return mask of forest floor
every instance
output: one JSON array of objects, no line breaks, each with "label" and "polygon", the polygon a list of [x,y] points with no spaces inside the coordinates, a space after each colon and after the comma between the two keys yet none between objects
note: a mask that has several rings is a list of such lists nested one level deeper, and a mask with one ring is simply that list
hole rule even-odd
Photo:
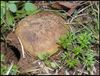
[{"label": "forest floor", "polygon": [[[8,74],[9,71],[9,74],[15,74],[19,75],[20,74],[25,75],[23,74],[31,75],[35,74],[40,75],[99,75],[100,72],[99,67],[100,62],[99,51],[100,44],[99,43],[99,26],[98,28],[99,22],[99,17],[98,19],[99,13],[99,2],[95,1],[71,1],[73,2],[68,1],[64,2],[65,1],[38,1],[34,2],[34,1],[30,3],[32,3],[36,5],[39,9],[46,10],[53,10],[58,11],[60,12],[62,16],[68,24],[69,25],[71,26],[71,31],[76,33],[76,32],[80,33],[84,31],[82,30],[89,30],[89,32],[93,34],[94,42],[90,44],[91,48],[95,54],[96,54],[94,58],[95,58],[95,62],[93,66],[92,65],[92,70],[86,70],[85,65],[80,65],[82,64],[76,65],[78,66],[73,69],[70,69],[66,64],[65,66],[64,61],[61,60],[62,55],[64,54],[63,49],[61,49],[47,60],[49,61],[47,62],[51,61],[55,63],[53,66],[55,67],[56,65],[56,64],[59,65],[57,68],[50,68],[52,67],[47,66],[45,62],[38,58],[32,59],[30,59],[30,56],[26,54],[25,53],[26,58],[23,59],[20,51],[15,47],[13,47],[13,44],[9,41],[4,41],[3,39],[0,40],[1,46],[1,54],[3,54],[5,59],[0,61],[3,66],[5,65],[8,66],[4,68],[1,68],[3,73],[0,74]],[[15,46],[18,45],[20,46],[20,43],[17,43],[17,40],[15,35],[11,34],[12,31],[10,30],[11,32],[9,33],[8,31],[5,35],[5,40],[6,40],[8,35],[10,34],[10,38],[13,39],[14,44]],[[16,65],[17,67],[12,70],[10,69],[12,65]],[[14,19],[16,20],[16,25],[19,20],[16,19]],[[17,70],[15,69],[18,68]],[[20,47],[19,49],[21,49]],[[4,69],[6,68],[6,70]]]}]

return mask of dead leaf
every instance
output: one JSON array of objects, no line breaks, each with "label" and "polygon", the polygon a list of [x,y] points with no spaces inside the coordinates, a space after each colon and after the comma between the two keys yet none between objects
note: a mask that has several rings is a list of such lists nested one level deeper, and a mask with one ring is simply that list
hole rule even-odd
[{"label": "dead leaf", "polygon": [[77,3],[73,3],[66,1],[57,1],[57,3],[65,7],[70,8],[75,8],[77,5]]},{"label": "dead leaf", "polygon": [[[51,7],[58,9],[64,9],[62,8],[66,7],[66,11],[67,11],[66,14],[70,16],[71,16],[77,6],[79,6],[82,1],[78,3],[76,1],[74,2],[62,1],[56,1],[52,3]],[[67,10],[67,9],[68,9],[69,10]]]}]

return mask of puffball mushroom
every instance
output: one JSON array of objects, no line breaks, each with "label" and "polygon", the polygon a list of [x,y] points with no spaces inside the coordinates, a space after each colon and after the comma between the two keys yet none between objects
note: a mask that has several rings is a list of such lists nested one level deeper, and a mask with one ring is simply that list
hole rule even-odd
[{"label": "puffball mushroom", "polygon": [[[67,25],[66,24],[66,22],[62,17],[58,15],[53,12],[48,11],[44,11],[42,12],[38,12],[38,13],[34,15],[28,16],[20,21],[17,26],[15,32],[16,35],[20,40],[26,53],[28,53],[33,56],[36,56],[41,53],[47,53],[51,55],[57,52],[58,50],[59,44],[58,46],[57,42],[61,36],[70,31],[69,25]],[[65,24],[66,26],[65,28]]]}]

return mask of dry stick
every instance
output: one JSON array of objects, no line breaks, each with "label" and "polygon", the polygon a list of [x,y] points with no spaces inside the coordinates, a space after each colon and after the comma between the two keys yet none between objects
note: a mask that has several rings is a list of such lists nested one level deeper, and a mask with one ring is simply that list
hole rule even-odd
[{"label": "dry stick", "polygon": [[66,23],[66,25],[69,25],[78,24],[74,22],[72,23],[67,22],[69,23]]},{"label": "dry stick", "polygon": [[35,64],[40,61],[38,60],[34,60],[36,61],[32,62],[32,64]]},{"label": "dry stick", "polygon": [[45,66],[44,68],[45,72],[49,75],[51,75],[51,73],[49,73],[49,71],[47,67]]},{"label": "dry stick", "polygon": [[[39,65],[42,70],[43,71],[44,71],[43,69],[43,65],[42,62],[38,62]],[[40,72],[41,72],[41,71],[40,70]]]},{"label": "dry stick", "polygon": [[[80,3],[80,7],[81,6],[89,2],[90,1],[85,1],[87,2],[81,1],[77,1]],[[83,3],[81,2],[85,2]]]},{"label": "dry stick", "polygon": [[87,64],[85,64],[82,69],[80,74],[81,76],[83,72],[86,65]]},{"label": "dry stick", "polygon": [[24,48],[21,41],[19,37],[18,38],[19,42],[20,42],[22,53],[23,58],[25,58],[25,55]]},{"label": "dry stick", "polygon": [[[75,18],[82,16],[88,15],[86,14],[82,14],[78,15],[74,17],[73,16],[69,23],[71,24]],[[73,32],[72,28],[70,26],[71,32]]]},{"label": "dry stick", "polygon": [[[67,26],[69,27],[71,32],[73,32],[72,27],[71,26]],[[63,26],[67,29],[66,25],[69,23],[67,23]],[[68,31],[69,31],[69,30],[68,29]]]},{"label": "dry stick", "polygon": [[58,75],[58,70],[56,68],[56,72],[52,75]]},{"label": "dry stick", "polygon": [[24,72],[22,73],[34,72],[34,73],[40,69],[36,69],[30,68],[32,69],[28,69]]},{"label": "dry stick", "polygon": [[9,75],[10,72],[14,64],[12,60],[10,67],[9,66],[8,70],[5,75]]},{"label": "dry stick", "polygon": [[65,73],[66,75],[70,75],[68,71],[67,70],[66,68]]},{"label": "dry stick", "polygon": [[81,25],[88,30],[93,32],[93,33],[95,32],[91,29],[90,29],[82,23],[81,23],[78,21],[80,25]]},{"label": "dry stick", "polygon": [[75,69],[74,73],[73,74],[74,76],[77,70]]},{"label": "dry stick", "polygon": [[70,23],[75,19],[78,17],[88,15],[86,14],[82,14],[72,17],[72,20],[71,18]]},{"label": "dry stick", "polygon": [[82,12],[88,8],[94,4],[92,4],[88,6],[79,11],[78,14]]},{"label": "dry stick", "polygon": [[94,65],[93,64],[92,69],[90,72],[90,75],[94,75],[95,72],[96,74],[96,69]]},{"label": "dry stick", "polygon": [[[88,8],[94,4],[92,4],[88,6],[79,11],[78,14],[82,12]],[[82,15],[78,15],[74,17],[72,17],[72,20],[71,18],[70,23],[76,18],[80,16],[83,16],[85,14],[80,14]],[[87,14],[86,13],[86,15],[87,15]]]},{"label": "dry stick", "polygon": [[97,71],[95,66],[93,64],[93,72],[96,73],[96,71]]},{"label": "dry stick", "polygon": [[97,63],[100,63],[100,62],[96,60]]}]

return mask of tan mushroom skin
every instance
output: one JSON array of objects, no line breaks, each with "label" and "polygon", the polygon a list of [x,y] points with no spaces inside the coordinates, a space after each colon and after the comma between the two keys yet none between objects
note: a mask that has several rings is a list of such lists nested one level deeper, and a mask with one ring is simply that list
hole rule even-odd
[{"label": "tan mushroom skin", "polygon": [[57,42],[60,36],[70,31],[68,30],[70,29],[69,26],[65,26],[67,27],[67,30],[64,26],[66,23],[64,19],[58,15],[56,15],[56,14],[52,12],[47,12],[47,11],[45,12],[40,12],[34,15],[30,16],[28,16],[20,21],[17,26],[15,32],[15,33],[17,36],[18,37],[19,37],[22,43],[25,50],[25,52],[27,52],[31,55],[36,56],[40,53],[44,53],[55,54],[53,53],[57,52],[59,44],[58,46]]}]

